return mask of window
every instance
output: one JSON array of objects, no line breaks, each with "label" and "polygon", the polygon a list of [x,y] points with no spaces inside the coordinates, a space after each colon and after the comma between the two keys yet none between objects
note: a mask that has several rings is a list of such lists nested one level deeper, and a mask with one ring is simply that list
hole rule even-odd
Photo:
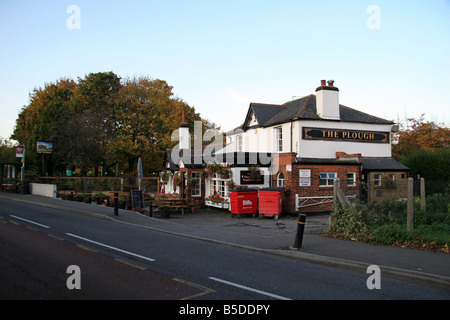
[{"label": "window", "polygon": [[237,152],[242,152],[243,150],[243,142],[242,135],[238,135],[237,138]]},{"label": "window", "polygon": [[381,179],[382,181],[381,176],[382,178],[381,174],[374,174],[374,186],[381,186]]},{"label": "window", "polygon": [[348,172],[347,175],[347,186],[355,186],[356,184],[356,173],[352,172]]},{"label": "window", "polygon": [[199,172],[192,172],[191,175],[192,178],[198,179],[198,183],[195,184],[195,186],[193,186],[191,192],[191,196],[196,197],[202,196],[201,195],[201,179],[198,173]]},{"label": "window", "polygon": [[283,173],[281,171],[277,176],[277,187],[283,187],[285,184],[285,178]]},{"label": "window", "polygon": [[216,180],[214,179],[210,181],[210,195],[212,195],[216,193],[219,194],[220,197],[228,197],[228,186],[226,185],[226,181],[220,180]]},{"label": "window", "polygon": [[334,172],[327,172],[325,173],[320,173],[319,176],[319,186],[334,186],[334,180],[336,177],[336,173]]},{"label": "window", "polygon": [[283,151],[283,142],[282,131],[282,127],[279,127],[275,128],[275,137],[276,147],[276,151],[281,152]]}]

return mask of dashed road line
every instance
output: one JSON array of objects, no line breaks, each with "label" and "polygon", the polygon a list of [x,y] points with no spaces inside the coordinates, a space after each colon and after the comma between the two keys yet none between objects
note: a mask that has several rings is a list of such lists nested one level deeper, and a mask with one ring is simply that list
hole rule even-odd
[{"label": "dashed road line", "polygon": [[263,295],[273,298],[281,300],[292,300],[292,299],[281,296],[267,292],[256,289],[242,285],[225,280],[213,277],[208,277],[209,279],[225,284],[235,287],[245,290],[257,293]]},{"label": "dashed road line", "polygon": [[50,227],[33,221],[23,218],[13,215],[11,215],[9,216],[19,220],[27,222],[32,224],[37,225],[41,227],[49,229]]},{"label": "dashed road line", "polygon": [[92,240],[86,238],[70,233],[65,233],[68,235],[72,237],[86,241],[103,247],[107,248],[136,257],[142,259],[152,262],[156,260],[145,256],[144,256],[134,253],[118,248],[105,244]]}]

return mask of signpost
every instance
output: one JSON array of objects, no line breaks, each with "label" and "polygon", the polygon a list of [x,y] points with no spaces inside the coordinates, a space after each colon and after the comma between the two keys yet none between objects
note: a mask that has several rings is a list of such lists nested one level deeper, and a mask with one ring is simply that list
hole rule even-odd
[{"label": "signpost", "polygon": [[21,145],[17,146],[16,147],[16,157],[21,158],[22,158],[21,163],[22,161],[21,174],[21,181],[24,182],[25,178],[25,146]]},{"label": "signpost", "polygon": [[51,142],[47,142],[37,141],[36,143],[36,147],[37,153],[43,154],[42,155],[42,165],[41,172],[42,176],[45,176],[46,171],[45,168],[45,154],[51,154],[53,151],[53,143]]}]

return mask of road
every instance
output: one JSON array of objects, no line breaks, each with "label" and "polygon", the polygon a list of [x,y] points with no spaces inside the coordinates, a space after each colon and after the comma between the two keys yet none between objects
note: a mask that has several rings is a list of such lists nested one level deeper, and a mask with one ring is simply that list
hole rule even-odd
[{"label": "road", "polygon": [[[0,199],[0,299],[154,299],[237,300],[372,299],[450,299],[450,290],[446,287],[382,276],[380,289],[368,290],[366,283],[369,275],[363,272],[315,264],[284,257],[172,235],[134,226],[74,213]],[[76,273],[68,273],[67,268],[74,265],[80,268],[80,289],[69,289],[66,281]]]}]

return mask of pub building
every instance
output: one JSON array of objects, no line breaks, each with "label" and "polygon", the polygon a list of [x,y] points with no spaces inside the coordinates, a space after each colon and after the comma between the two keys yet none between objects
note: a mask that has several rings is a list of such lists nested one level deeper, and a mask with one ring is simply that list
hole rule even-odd
[{"label": "pub building", "polygon": [[[386,177],[397,182],[406,181],[409,169],[394,159],[391,152],[392,134],[396,132],[398,127],[395,123],[348,107],[339,103],[339,91],[332,80],[322,80],[315,93],[281,104],[250,103],[247,114],[242,125],[231,131],[226,133],[226,143],[222,149],[216,151],[214,159],[229,171],[229,175],[199,176],[208,163],[202,160],[172,163],[168,151],[165,158],[165,168],[174,172],[178,171],[183,172],[185,177],[199,177],[198,185],[187,195],[203,200],[217,192],[221,198],[229,199],[229,191],[231,187],[241,186],[258,188],[290,186],[291,192],[283,197],[283,211],[287,213],[331,211],[334,181],[338,177],[341,189],[347,197],[373,202],[382,199],[383,195],[381,191]],[[180,149],[190,147],[181,145],[182,135],[189,135],[189,129],[182,125],[180,132]],[[260,175],[258,179],[249,177],[255,167],[259,169]],[[169,183],[165,187],[166,192],[181,192]]]}]

